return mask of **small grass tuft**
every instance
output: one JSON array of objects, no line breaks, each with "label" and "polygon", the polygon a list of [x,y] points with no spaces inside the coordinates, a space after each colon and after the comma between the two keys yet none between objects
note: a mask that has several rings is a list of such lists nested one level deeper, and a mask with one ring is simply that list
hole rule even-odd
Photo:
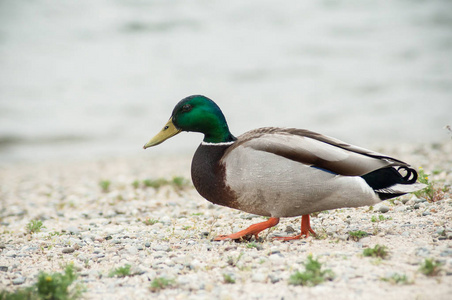
[{"label": "small grass tuft", "polygon": [[158,223],[158,219],[148,218],[142,222],[144,223],[144,224],[149,226]]},{"label": "small grass tuft", "polygon": [[228,256],[227,261],[227,263],[231,266],[235,266],[233,267],[237,266],[237,264],[240,260],[244,254],[244,252],[240,252],[240,253],[234,260],[234,257],[230,256]]},{"label": "small grass tuft", "polygon": [[419,169],[418,176],[418,180],[419,182],[427,185],[423,190],[417,191],[413,193],[416,197],[420,198],[424,198],[428,200],[427,201],[431,202],[435,202],[441,200],[445,197],[445,194],[449,192],[449,188],[446,186],[442,187],[444,188],[435,187],[436,183],[432,181],[429,180],[429,174],[425,173],[425,172],[422,167],[420,168]]},{"label": "small grass tuft", "polygon": [[140,181],[139,180],[135,180],[132,182],[132,186],[136,189],[138,189],[140,185]]},{"label": "small grass tuft", "polygon": [[116,268],[116,269],[111,270],[108,276],[111,277],[116,277],[114,276],[121,277],[132,276],[131,269],[131,265],[129,264],[124,265],[126,266]]},{"label": "small grass tuft", "polygon": [[108,192],[110,188],[111,182],[110,180],[102,180],[99,183],[99,187],[100,185],[101,189],[104,193]]},{"label": "small grass tuft", "polygon": [[312,255],[309,255],[306,262],[304,263],[305,267],[305,272],[300,272],[298,271],[291,275],[289,279],[289,284],[292,285],[315,286],[322,283],[326,280],[332,280],[334,277],[334,273],[329,269],[325,270],[321,270],[322,266],[320,262],[312,258]]},{"label": "small grass tuft", "polygon": [[392,217],[385,217],[385,216],[380,214],[379,216],[378,214],[378,217],[374,215],[371,218],[371,222],[378,222],[388,220],[392,220]]},{"label": "small grass tuft", "polygon": [[254,242],[248,242],[250,243],[246,244],[246,248],[250,248],[250,249],[254,248],[258,250],[262,250],[263,249],[262,245],[253,241]]},{"label": "small grass tuft", "polygon": [[224,273],[223,275],[224,283],[229,284],[235,284],[236,282],[236,281],[233,275]]},{"label": "small grass tuft", "polygon": [[190,181],[189,180],[185,178],[180,176],[176,176],[175,178],[174,176],[171,182],[171,185],[175,188],[179,190],[181,190],[189,186],[190,185]]},{"label": "small grass tuft", "polygon": [[400,274],[396,273],[389,277],[382,277],[381,280],[384,281],[388,282],[395,285],[405,285],[412,284],[413,282],[409,280],[405,274]]},{"label": "small grass tuft", "polygon": [[438,276],[441,271],[441,263],[433,260],[434,259],[425,259],[425,260],[421,265],[419,269],[421,272],[422,273],[427,276]]},{"label": "small grass tuft", "polygon": [[367,248],[363,250],[363,255],[369,257],[375,257],[385,259],[388,255],[389,253],[386,246],[378,245],[378,244],[373,248]]},{"label": "small grass tuft", "polygon": [[369,236],[368,235],[368,233],[360,230],[356,231],[350,231],[349,234],[350,239],[351,239],[355,241],[359,241],[361,238]]},{"label": "small grass tuft", "polygon": [[42,231],[40,230],[46,227],[44,226],[41,220],[31,220],[26,226],[28,233],[36,233]]},{"label": "small grass tuft", "polygon": [[147,179],[143,180],[143,183],[145,187],[149,187],[153,188],[157,190],[161,187],[167,184],[168,184],[168,182],[167,180],[163,178],[158,178],[160,179]]},{"label": "small grass tuft", "polygon": [[74,268],[72,264],[66,266],[64,273],[50,273],[40,272],[36,283],[29,287],[20,289],[14,292],[8,292],[4,291],[0,292],[0,299],[9,299],[13,300],[18,299],[41,299],[72,300],[79,299],[85,291],[83,284],[74,284],[77,278],[77,274],[74,272]]},{"label": "small grass tuft", "polygon": [[164,277],[157,277],[151,282],[150,287],[149,287],[152,292],[157,292],[168,287],[174,286],[175,282],[173,279],[168,279]]}]

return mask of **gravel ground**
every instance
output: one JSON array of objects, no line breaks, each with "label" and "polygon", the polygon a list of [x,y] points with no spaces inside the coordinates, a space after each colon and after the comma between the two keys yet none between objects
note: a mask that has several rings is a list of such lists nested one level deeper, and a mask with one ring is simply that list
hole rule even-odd
[{"label": "gravel ground", "polygon": [[[333,296],[337,299],[449,299],[452,292],[452,195],[447,191],[438,202],[428,202],[421,196],[407,195],[391,202],[386,201],[374,207],[350,208],[322,212],[312,218],[312,226],[319,237],[287,242],[274,241],[270,236],[299,230],[300,218],[283,219],[273,230],[262,232],[260,241],[239,243],[230,241],[212,242],[212,237],[243,229],[264,218],[211,204],[199,196],[191,184],[179,188],[167,184],[157,189],[144,186],[143,180],[181,176],[189,179],[190,157],[154,157],[147,152],[139,157],[86,162],[63,162],[5,165],[0,168],[1,189],[0,194],[0,290],[13,290],[33,284],[39,271],[60,272],[66,264],[73,263],[80,275],[79,279],[86,287],[85,299],[299,299],[306,297],[321,299]],[[423,167],[438,188],[452,183],[452,141],[434,145],[409,145],[387,146],[377,150],[409,162],[415,167]],[[334,279],[313,287],[288,285],[289,277],[296,271],[304,271],[304,263],[310,254],[335,274]],[[427,276],[419,271],[420,264],[427,258],[442,262],[441,271],[437,276]],[[363,257],[363,249],[377,245],[386,245],[390,254],[386,259]],[[154,292],[149,289],[152,281],[160,276],[172,280],[171,286]],[[132,277],[108,277],[112,269],[131,264]],[[40,232],[28,233],[26,227],[31,220],[42,220],[44,227]],[[408,278],[405,284],[395,284],[382,280],[395,274],[404,275]],[[365,231],[370,235],[357,241],[350,239],[348,232],[357,230]],[[227,283],[224,276],[228,276],[236,283]],[[100,187],[103,180],[105,191]]]}]

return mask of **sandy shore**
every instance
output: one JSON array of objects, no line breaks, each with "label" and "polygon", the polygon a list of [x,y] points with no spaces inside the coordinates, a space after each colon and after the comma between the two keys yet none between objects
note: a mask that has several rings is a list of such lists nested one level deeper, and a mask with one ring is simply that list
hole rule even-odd
[{"label": "sandy shore", "polygon": [[[261,235],[263,241],[238,243],[229,241],[213,242],[212,237],[242,229],[263,219],[259,217],[211,204],[198,195],[191,184],[180,188],[172,184],[164,184],[160,188],[146,187],[143,180],[165,178],[170,182],[175,175],[189,179],[191,157],[150,157],[114,159],[83,162],[5,165],[0,168],[0,290],[13,290],[33,284],[39,271],[61,271],[66,264],[73,263],[80,275],[79,279],[86,287],[85,299],[299,299],[303,298],[322,299],[333,296],[337,299],[449,299],[452,292],[452,196],[450,192],[445,193],[442,200],[433,203],[412,195],[407,195],[392,202],[386,201],[372,208],[342,209],[321,213],[312,218],[312,225],[319,237],[289,242],[271,240],[273,234],[284,234],[292,228],[299,230],[300,218],[283,219],[277,227]],[[452,140],[443,143],[423,146],[407,145],[388,146],[376,150],[409,162],[416,168],[422,167],[439,188],[452,183]],[[304,271],[304,263],[310,254],[335,274],[334,279],[313,287],[288,285],[289,277],[297,271]],[[438,276],[427,276],[418,270],[425,259],[438,260],[442,265]],[[386,259],[363,257],[363,249],[378,245],[385,245],[390,253]],[[121,277],[108,277],[112,269],[130,264],[133,276]],[[150,291],[151,282],[160,276],[170,280],[172,284],[156,292]],[[44,228],[40,232],[28,233],[26,227],[31,220],[42,220]],[[356,242],[349,238],[349,231],[365,230],[369,235]],[[381,278],[391,278],[394,274],[405,275],[407,280],[395,285]]]}]

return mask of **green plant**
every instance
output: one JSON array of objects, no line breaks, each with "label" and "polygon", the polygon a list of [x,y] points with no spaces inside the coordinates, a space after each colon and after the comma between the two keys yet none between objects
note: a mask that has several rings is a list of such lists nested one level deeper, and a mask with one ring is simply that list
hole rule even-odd
[{"label": "green plant", "polygon": [[236,283],[236,281],[234,277],[232,276],[234,275],[224,273],[223,275],[224,283],[228,284],[232,284]]},{"label": "green plant", "polygon": [[158,178],[160,179],[151,180],[153,179],[147,179],[143,180],[143,183],[145,187],[151,187],[157,190],[161,187],[168,184],[168,182],[167,180],[163,178]]},{"label": "green plant", "polygon": [[151,282],[150,289],[152,292],[156,292],[166,288],[175,284],[175,281],[172,279],[168,279],[164,277],[157,277]]},{"label": "green plant", "polygon": [[380,214],[380,216],[379,214],[377,219],[377,216],[373,215],[371,218],[371,222],[377,222],[387,220],[392,220],[392,217],[386,217]]},{"label": "green plant", "polygon": [[437,276],[441,271],[441,263],[438,262],[433,260],[434,259],[425,259],[425,260],[421,265],[419,269],[421,272],[422,273],[427,276]]},{"label": "green plant", "polygon": [[349,234],[350,239],[355,240],[353,241],[358,241],[362,238],[368,236],[368,233],[360,230],[356,231],[350,231]]},{"label": "green plant", "polygon": [[304,263],[305,267],[305,271],[303,272],[298,271],[291,275],[289,279],[289,284],[294,285],[314,286],[319,284],[327,280],[332,280],[334,277],[334,273],[330,269],[322,270],[322,266],[320,262],[312,258],[312,255],[309,255],[306,262]]},{"label": "green plant", "polygon": [[26,226],[28,232],[31,233],[36,233],[42,231],[40,230],[46,227],[44,226],[41,220],[31,220]]},{"label": "green plant", "polygon": [[189,180],[185,178],[180,176],[175,176],[177,177],[173,177],[172,182],[171,182],[173,187],[177,189],[181,190],[188,186],[189,186],[190,182]]},{"label": "green plant", "polygon": [[426,184],[425,188],[419,191],[414,192],[414,195],[419,198],[425,197],[424,198],[426,199],[430,202],[434,202],[443,199],[446,193],[449,192],[449,188],[446,186],[442,187],[444,188],[439,188],[435,187],[436,183],[429,180],[429,174],[425,173],[425,172],[422,167],[420,169],[419,167],[418,177],[418,181],[421,183]]},{"label": "green plant", "polygon": [[134,180],[132,183],[132,185],[135,189],[139,188],[140,185],[140,181],[138,180]]},{"label": "green plant", "polygon": [[367,248],[363,250],[363,255],[369,257],[376,257],[381,258],[383,259],[387,257],[389,253],[388,254],[387,247],[385,246],[380,245],[376,244],[374,248]]},{"label": "green plant", "polygon": [[258,250],[262,250],[263,249],[262,245],[253,241],[254,242],[248,242],[250,243],[246,244],[246,247],[251,249],[254,248]]},{"label": "green plant", "polygon": [[[153,188],[157,190],[161,188],[163,186],[170,186],[177,192],[181,191],[182,190],[190,185],[190,181],[189,180],[185,178],[180,176],[175,176],[177,177],[173,177],[170,181],[164,178],[152,179],[147,179],[143,180],[143,184],[145,187],[149,187]],[[133,185],[136,189],[139,185],[139,182],[134,181]]]},{"label": "green plant", "polygon": [[227,263],[232,266],[236,266],[237,264],[244,254],[244,252],[242,252],[237,256],[238,257],[234,259],[232,256],[228,256],[228,258]]},{"label": "green plant", "polygon": [[146,225],[153,225],[157,223],[158,221],[158,219],[149,218],[144,221],[142,222]]},{"label": "green plant", "polygon": [[392,283],[390,284],[399,285],[403,285],[412,284],[412,281],[409,281],[406,275],[404,274],[400,274],[396,273],[389,277],[382,277],[381,280],[384,281]]},{"label": "green plant", "polygon": [[113,277],[117,276],[118,277],[122,277],[131,276],[131,265],[129,264],[124,265],[126,266],[120,267],[119,267],[110,271],[109,276],[109,277]]},{"label": "green plant", "polygon": [[99,183],[99,185],[101,188],[103,192],[108,192],[111,184],[111,181],[107,180],[101,180]]},{"label": "green plant", "polygon": [[11,293],[4,291],[0,293],[0,299],[10,300],[29,299],[38,300],[42,299],[61,300],[72,300],[79,299],[85,290],[84,286],[81,284],[74,284],[77,278],[77,275],[74,271],[73,265],[71,264],[66,266],[64,273],[50,273],[40,272],[36,283],[30,287],[21,289]]}]

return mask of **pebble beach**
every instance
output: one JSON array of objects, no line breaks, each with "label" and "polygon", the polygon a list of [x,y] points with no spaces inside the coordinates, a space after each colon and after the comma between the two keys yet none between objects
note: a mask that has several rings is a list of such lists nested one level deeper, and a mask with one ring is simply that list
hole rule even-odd
[{"label": "pebble beach", "polygon": [[[388,145],[375,150],[411,163],[416,169],[423,170],[437,192],[435,202],[422,195],[406,195],[373,207],[347,208],[321,212],[312,216],[311,224],[318,236],[289,242],[273,240],[272,235],[295,235],[300,227],[300,218],[284,218],[275,228],[262,232],[259,240],[243,241],[211,241],[216,235],[233,233],[265,219],[262,217],[211,204],[199,195],[191,184],[190,171],[191,156],[148,156],[99,159],[92,161],[5,164],[0,167],[0,290],[13,291],[34,284],[39,272],[61,272],[67,264],[73,264],[78,276],[77,281],[85,286],[82,299],[304,299],[324,299],[332,296],[336,299],[448,299],[452,293],[452,194],[449,188],[452,181],[452,141],[448,139],[441,143],[422,145]],[[303,272],[309,255],[334,275],[316,286],[289,284],[291,276],[298,271]],[[384,245],[389,253],[385,258],[363,256],[363,249]],[[438,262],[439,268],[435,276],[428,276],[419,270],[426,258]],[[114,269],[130,265],[129,276],[113,275]],[[41,220],[42,228],[31,233],[28,226],[32,220]],[[168,284],[158,289],[151,288],[152,282],[163,277]],[[363,231],[367,235],[359,239],[352,239],[350,232]],[[404,280],[394,281],[395,276],[403,276]]]}]

